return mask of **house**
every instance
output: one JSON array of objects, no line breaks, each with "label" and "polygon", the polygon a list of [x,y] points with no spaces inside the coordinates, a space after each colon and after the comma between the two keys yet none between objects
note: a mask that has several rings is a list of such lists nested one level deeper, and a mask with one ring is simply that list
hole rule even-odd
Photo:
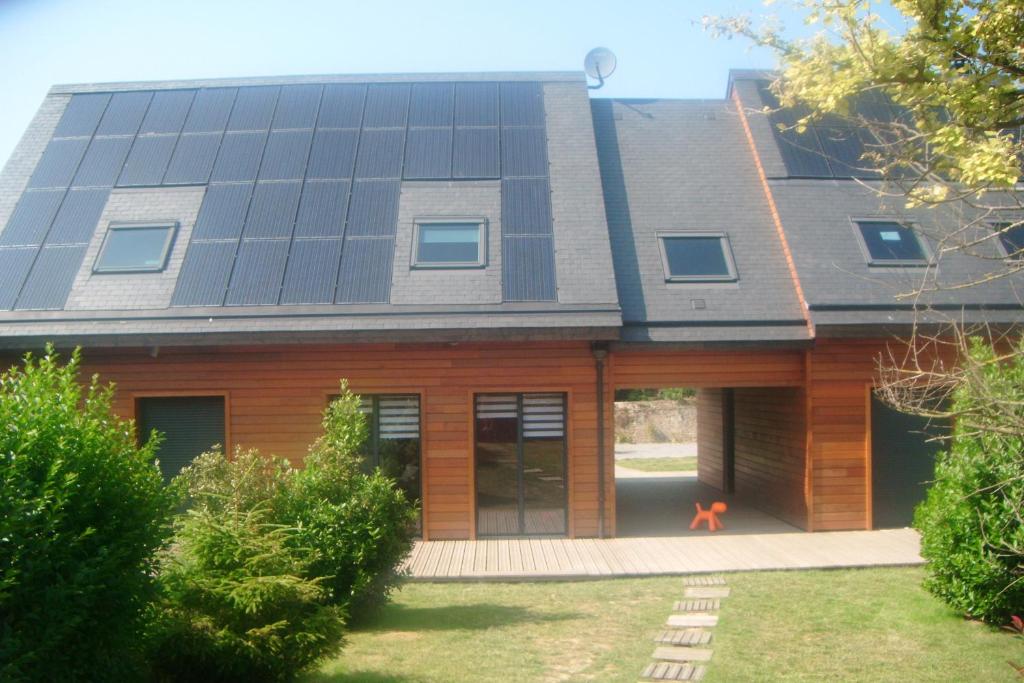
[{"label": "house", "polygon": [[[848,131],[811,131],[819,152],[760,113],[769,97],[762,73],[737,71],[721,101],[591,99],[583,73],[534,73],[294,77],[54,86],[0,177],[0,347],[8,361],[47,342],[84,348],[85,370],[117,383],[117,412],[168,434],[159,458],[168,476],[209,446],[254,447],[299,461],[319,430],[319,415],[344,377],[361,396],[372,430],[365,454],[421,501],[425,540],[517,535],[611,536],[615,534],[612,397],[617,388],[698,387],[701,480],[810,531],[903,525],[928,458],[913,422],[871,401],[877,356],[914,318],[912,306],[892,296],[918,280],[935,249],[904,226],[909,222],[945,222],[941,216],[886,207],[864,188],[855,135]],[[936,310],[1010,324],[1021,322],[1017,280],[936,296]],[[941,262],[944,277],[983,272],[984,260],[953,253]]]}]

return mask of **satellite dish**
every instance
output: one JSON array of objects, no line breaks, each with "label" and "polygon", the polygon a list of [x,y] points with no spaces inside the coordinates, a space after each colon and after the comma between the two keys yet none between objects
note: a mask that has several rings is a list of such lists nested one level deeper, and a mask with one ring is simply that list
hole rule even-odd
[{"label": "satellite dish", "polygon": [[589,87],[595,89],[602,87],[605,79],[612,75],[617,65],[617,58],[611,50],[603,47],[598,47],[591,50],[586,56],[584,62],[584,71],[589,77],[598,81],[598,85]]}]

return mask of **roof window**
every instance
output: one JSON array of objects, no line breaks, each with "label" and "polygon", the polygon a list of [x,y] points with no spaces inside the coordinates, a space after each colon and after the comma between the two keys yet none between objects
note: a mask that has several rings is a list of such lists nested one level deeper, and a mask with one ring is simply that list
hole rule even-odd
[{"label": "roof window", "polygon": [[422,219],[415,222],[412,266],[419,268],[472,268],[486,266],[486,221],[482,219]]},{"label": "roof window", "polygon": [[857,221],[858,231],[870,265],[926,265],[928,255],[922,242],[910,227],[894,221]]},{"label": "roof window", "polygon": [[97,273],[161,272],[166,266],[167,258],[175,235],[177,223],[167,224],[123,225],[112,225],[108,230],[93,269]]},{"label": "roof window", "polygon": [[724,233],[695,232],[691,233],[666,233],[658,234],[660,244],[666,281],[736,281],[737,275],[728,238]]}]

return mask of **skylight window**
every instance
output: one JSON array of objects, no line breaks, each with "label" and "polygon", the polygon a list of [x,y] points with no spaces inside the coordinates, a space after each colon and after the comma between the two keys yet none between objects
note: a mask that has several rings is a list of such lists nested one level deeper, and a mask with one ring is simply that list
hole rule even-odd
[{"label": "skylight window", "polygon": [[1007,257],[1014,260],[1024,260],[1024,223],[1008,224],[994,224],[994,229],[1001,231],[999,235],[999,239],[1005,251]]},{"label": "skylight window", "polygon": [[721,233],[661,233],[659,236],[666,281],[733,281],[738,278],[730,247],[728,237]]},{"label": "skylight window", "polygon": [[176,229],[176,224],[151,224],[149,225],[111,226],[108,230],[93,269],[97,273],[158,272],[164,270]]},{"label": "skylight window", "polygon": [[435,268],[483,267],[486,262],[486,222],[480,219],[440,219],[438,220],[420,220],[415,223],[413,257],[412,265],[416,267]]},{"label": "skylight window", "polygon": [[896,222],[888,221],[865,221],[857,223],[858,231],[867,254],[869,265],[924,265],[927,260],[927,254],[922,243],[911,228]]}]

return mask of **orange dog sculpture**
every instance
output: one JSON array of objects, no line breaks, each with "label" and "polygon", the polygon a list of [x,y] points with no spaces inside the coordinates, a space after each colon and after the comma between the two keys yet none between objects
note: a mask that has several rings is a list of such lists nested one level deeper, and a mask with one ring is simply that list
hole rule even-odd
[{"label": "orange dog sculpture", "polygon": [[699,502],[695,503],[697,512],[690,526],[691,530],[697,529],[703,522],[707,522],[709,531],[713,532],[725,527],[718,518],[718,514],[724,514],[727,510],[727,503],[718,501],[713,502],[709,510],[704,510]]}]

